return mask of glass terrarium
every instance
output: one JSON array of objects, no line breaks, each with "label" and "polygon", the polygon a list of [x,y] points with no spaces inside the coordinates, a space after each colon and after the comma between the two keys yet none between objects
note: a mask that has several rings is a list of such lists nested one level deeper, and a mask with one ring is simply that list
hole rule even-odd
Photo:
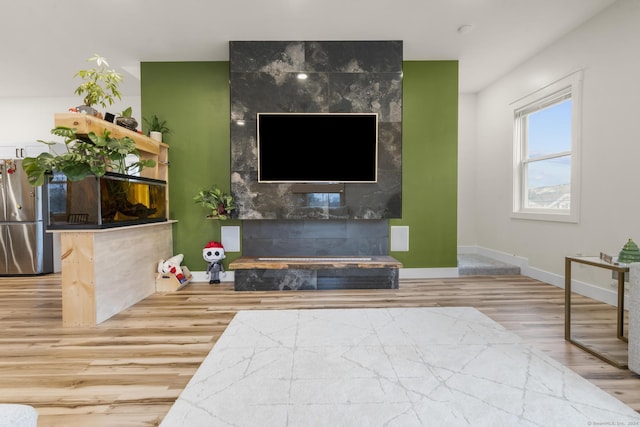
[{"label": "glass terrarium", "polygon": [[47,182],[47,189],[49,213],[48,218],[48,228],[53,229],[82,228],[105,228],[156,222],[167,221],[167,214],[166,181],[108,172],[100,178],[91,176],[79,181],[68,181],[63,174],[52,174]]}]

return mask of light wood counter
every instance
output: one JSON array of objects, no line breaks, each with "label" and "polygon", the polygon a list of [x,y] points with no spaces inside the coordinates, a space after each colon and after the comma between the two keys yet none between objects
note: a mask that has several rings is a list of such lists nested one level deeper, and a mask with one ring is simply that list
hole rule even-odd
[{"label": "light wood counter", "polygon": [[158,261],[172,256],[172,224],[176,221],[168,221],[141,225],[93,230],[56,230],[51,232],[59,233],[61,242],[62,310],[63,326],[86,327],[95,326],[157,291],[155,287]]}]

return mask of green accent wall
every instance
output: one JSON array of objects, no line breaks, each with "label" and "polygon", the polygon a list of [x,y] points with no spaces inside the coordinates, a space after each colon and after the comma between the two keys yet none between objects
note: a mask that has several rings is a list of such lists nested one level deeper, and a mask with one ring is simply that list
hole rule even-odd
[{"label": "green accent wall", "polygon": [[409,226],[409,252],[390,252],[390,255],[401,261],[406,268],[441,268],[457,266],[457,187],[458,165],[457,144],[458,112],[458,61],[404,61],[403,66],[403,201],[402,218],[390,220],[390,225]]},{"label": "green accent wall", "polygon": [[[173,225],[174,254],[182,253],[186,256],[183,264],[193,271],[205,271],[207,263],[202,259],[202,249],[209,240],[220,240],[220,227],[224,225],[242,225],[238,220],[219,221],[206,219],[207,211],[194,203],[193,198],[199,189],[216,184],[226,191],[230,189],[229,96],[229,62],[146,62],[141,64],[142,116],[148,118],[154,114],[167,121],[167,126],[173,131],[164,138],[169,146],[169,174],[170,218],[179,221]],[[457,267],[457,134],[458,102],[458,61],[404,61],[403,67],[403,218],[390,220],[390,225],[409,226],[410,234],[409,252],[390,252],[408,268],[434,268]],[[225,266],[241,254],[228,251]]]},{"label": "green accent wall", "polygon": [[[240,221],[229,220],[223,221],[206,219],[207,210],[194,203],[193,198],[200,189],[216,184],[226,192],[230,192],[230,145],[229,122],[230,112],[229,89],[229,62],[141,62],[141,98],[142,116],[149,119],[153,114],[166,121],[171,133],[162,138],[169,146],[169,197],[170,201],[169,218],[179,221],[173,225],[173,238],[174,254],[182,253],[185,257],[183,264],[193,271],[206,271],[207,264],[202,257],[202,250],[209,240],[221,240],[220,225],[240,225]],[[225,267],[241,254],[228,252],[224,263]]]}]

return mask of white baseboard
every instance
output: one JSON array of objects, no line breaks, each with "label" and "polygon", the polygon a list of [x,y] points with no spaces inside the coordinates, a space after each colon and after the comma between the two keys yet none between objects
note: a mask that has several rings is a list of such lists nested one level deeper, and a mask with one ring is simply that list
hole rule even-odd
[{"label": "white baseboard", "polygon": [[401,268],[399,272],[399,279],[414,279],[437,278],[452,278],[459,277],[458,270],[457,268]]},{"label": "white baseboard", "polygon": [[[192,282],[208,282],[208,276],[206,271],[192,271]],[[220,273],[220,278],[221,282],[234,282],[234,271],[226,271]]]},{"label": "white baseboard", "polygon": [[[565,276],[561,275],[536,268],[528,266],[528,259],[523,257],[512,255],[482,247],[474,246],[460,246],[457,253],[468,254],[478,254],[504,262],[519,266],[521,270],[522,275],[553,285],[562,289],[565,289]],[[576,293],[617,307],[617,293],[616,291],[573,279],[572,282],[572,291]],[[629,297],[625,296],[625,301]],[[624,306],[628,306],[626,301]]]},{"label": "white baseboard", "polygon": [[514,265],[520,267],[521,271],[528,267],[528,260],[522,257],[486,248],[475,246],[458,246],[458,254],[476,254],[488,257],[493,259],[499,261]]}]

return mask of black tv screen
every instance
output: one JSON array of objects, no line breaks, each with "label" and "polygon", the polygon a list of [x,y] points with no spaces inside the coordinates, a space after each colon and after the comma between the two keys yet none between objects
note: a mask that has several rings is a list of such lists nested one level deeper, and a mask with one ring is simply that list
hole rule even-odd
[{"label": "black tv screen", "polygon": [[378,139],[378,113],[257,113],[258,182],[267,183],[370,183],[377,182]]}]

